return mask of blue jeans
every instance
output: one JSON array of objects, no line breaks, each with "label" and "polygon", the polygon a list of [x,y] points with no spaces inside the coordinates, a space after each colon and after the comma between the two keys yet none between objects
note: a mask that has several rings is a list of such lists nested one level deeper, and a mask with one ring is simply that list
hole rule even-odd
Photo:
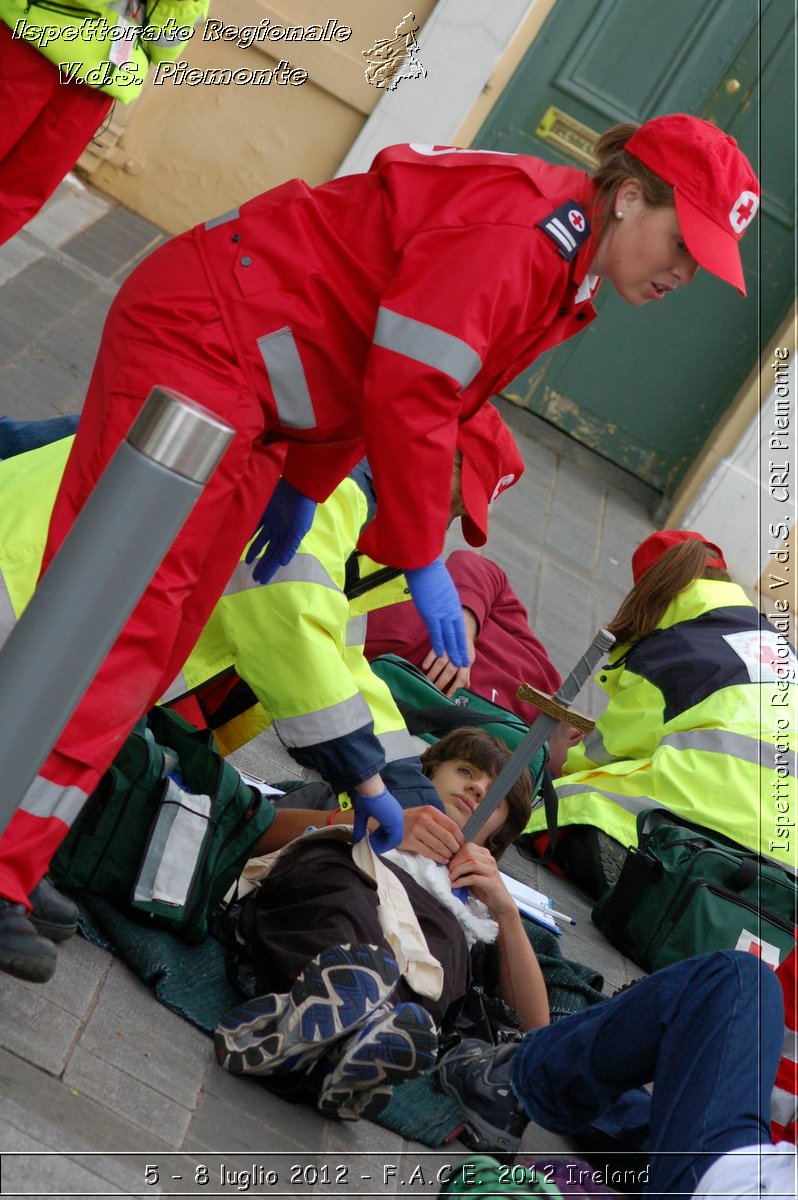
[{"label": "blue jeans", "polygon": [[784,1015],[781,989],[774,973],[750,953],[720,950],[661,969],[625,993],[525,1036],[512,1062],[511,1085],[530,1118],[553,1132],[572,1134],[612,1107],[625,1091],[653,1082],[649,1138],[650,1170],[645,1195],[692,1194],[703,1174],[718,1157],[734,1148],[770,1142],[770,1098],[783,1041]]},{"label": "blue jeans", "polygon": [[7,416],[0,416],[0,461],[39,447],[74,434],[78,421],[78,415],[67,415],[36,421],[19,421]]}]

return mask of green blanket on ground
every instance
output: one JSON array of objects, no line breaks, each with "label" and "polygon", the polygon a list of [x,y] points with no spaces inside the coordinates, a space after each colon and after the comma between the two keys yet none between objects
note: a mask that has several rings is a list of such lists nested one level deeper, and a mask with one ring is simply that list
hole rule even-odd
[{"label": "green blanket on ground", "polygon": [[[158,1001],[210,1035],[225,1013],[241,1002],[242,995],[226,976],[223,945],[213,936],[196,945],[189,945],[167,932],[130,919],[114,906],[96,896],[78,896],[82,906],[81,931],[87,939],[119,955],[143,981],[152,986]],[[436,1148],[455,1136],[463,1124],[460,1110],[454,1101],[435,1090],[429,1077],[422,1077],[395,1088],[390,1102],[379,1118],[380,1124],[404,1137]],[[557,937],[540,927],[524,921],[525,928],[539,960],[548,991],[552,1020],[580,1010],[601,998],[602,977],[586,965],[563,958]]]}]

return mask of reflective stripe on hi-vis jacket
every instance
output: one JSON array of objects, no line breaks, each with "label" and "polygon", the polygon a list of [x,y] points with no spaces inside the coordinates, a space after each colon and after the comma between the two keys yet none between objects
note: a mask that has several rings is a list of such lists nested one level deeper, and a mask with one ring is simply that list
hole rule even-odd
[{"label": "reflective stripe on hi-vis jacket", "polygon": [[0,647],[4,643],[16,622],[16,617],[10,596],[9,590],[1,569],[0,570]]},{"label": "reflective stripe on hi-vis jacket", "polygon": [[[366,626],[364,600],[372,607],[406,598],[404,578],[388,571],[389,585],[372,591],[353,606],[344,590],[348,575],[347,566],[360,531],[371,512],[370,475],[360,467],[317,510],[313,525],[290,564],[279,569],[267,586],[253,585],[250,566],[239,563],[183,671],[190,688],[194,688],[233,665],[259,702],[259,716],[250,707],[239,723],[243,734],[272,723],[286,746],[305,765],[320,771],[340,791],[392,762],[416,755],[415,746],[386,686],[374,676],[363,654]],[[224,741],[228,749],[236,745],[235,719],[225,724]],[[378,564],[369,564],[363,571],[373,569],[380,579]]]},{"label": "reflective stripe on hi-vis jacket", "polygon": [[[798,866],[794,824],[798,810],[795,711],[796,660],[785,631],[779,631],[757,612],[738,586],[724,581],[696,580],[669,605],[657,630],[628,647],[619,647],[596,677],[610,700],[593,733],[569,752],[564,775],[556,782],[560,825],[592,824],[626,846],[636,842],[636,815],[652,805],[668,809],[770,857],[793,872]],[[527,829],[536,832],[545,828],[545,822],[534,812]]]}]

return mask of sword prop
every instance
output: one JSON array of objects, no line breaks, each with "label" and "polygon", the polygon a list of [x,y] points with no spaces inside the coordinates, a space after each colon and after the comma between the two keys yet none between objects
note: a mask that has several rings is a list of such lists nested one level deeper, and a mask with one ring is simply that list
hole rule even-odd
[{"label": "sword prop", "polygon": [[[464,841],[471,841],[499,805],[513,785],[546,741],[559,720],[567,720],[567,711],[560,718],[541,711],[504,766],[475,811],[471,814],[463,828]],[[596,635],[589,647],[553,697],[554,702],[566,711],[600,661],[613,646],[616,638],[603,627]]]}]

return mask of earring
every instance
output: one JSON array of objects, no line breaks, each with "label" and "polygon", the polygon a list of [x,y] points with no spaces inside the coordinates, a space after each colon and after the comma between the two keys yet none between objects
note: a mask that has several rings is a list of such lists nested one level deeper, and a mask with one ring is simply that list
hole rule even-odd
[{"label": "earring", "polygon": [[620,210],[616,210],[615,215],[616,219],[621,220],[622,220],[624,216],[624,212]]}]

